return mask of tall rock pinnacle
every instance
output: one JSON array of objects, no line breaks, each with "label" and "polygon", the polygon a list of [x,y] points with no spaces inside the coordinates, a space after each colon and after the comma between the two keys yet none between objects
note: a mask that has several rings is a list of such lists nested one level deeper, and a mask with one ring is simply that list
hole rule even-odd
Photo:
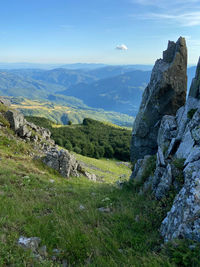
[{"label": "tall rock pinnacle", "polygon": [[185,104],[187,85],[187,51],[185,39],[180,37],[176,43],[169,40],[167,51],[166,49],[163,53],[163,59],[158,59],[152,71],[150,82],[146,88],[143,94],[141,105],[133,126],[131,150],[131,161],[142,158],[146,155],[150,155],[156,153],[157,149],[157,137],[161,119],[165,115],[175,115],[178,108]]}]

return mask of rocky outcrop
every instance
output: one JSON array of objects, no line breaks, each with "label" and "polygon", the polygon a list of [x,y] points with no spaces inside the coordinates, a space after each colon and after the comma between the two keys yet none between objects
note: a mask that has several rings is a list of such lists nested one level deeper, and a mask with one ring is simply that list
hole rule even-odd
[{"label": "rocky outcrop", "polygon": [[[163,52],[163,59],[157,60],[153,69],[150,82],[143,93],[142,102],[137,116],[134,122],[132,135],[131,154],[131,162],[142,158],[146,155],[151,155],[156,153],[157,149],[157,138],[161,120],[164,115],[175,115],[177,110],[185,103],[186,92],[187,88],[187,77],[186,73],[187,67],[187,50],[185,40],[184,38],[180,37],[176,43],[169,41],[167,50]],[[174,127],[171,123],[171,121],[169,127]]]},{"label": "rocky outcrop", "polygon": [[[184,183],[182,188],[175,198],[173,205],[171,209],[162,223],[161,229],[161,233],[165,241],[168,241],[174,238],[181,238],[183,237],[195,240],[200,241],[200,221],[199,217],[200,211],[200,151],[199,143],[200,137],[200,100],[197,109],[192,118],[188,120],[186,124],[185,129],[180,140],[179,145],[172,156],[176,159],[183,159],[184,162],[183,167],[183,171]],[[188,102],[183,109],[188,110]],[[197,105],[194,106],[196,109]]]},{"label": "rocky outcrop", "polygon": [[[200,242],[200,60],[196,71],[196,75],[192,82],[189,95],[185,105],[179,108],[174,116],[170,115],[166,115],[162,118],[158,132],[157,141],[158,150],[157,151],[157,155],[156,166],[153,177],[146,177],[146,181],[143,187],[143,193],[145,190],[146,184],[150,185],[152,191],[155,197],[159,200],[170,195],[170,192],[176,193],[172,206],[166,217],[163,221],[160,230],[161,234],[166,242],[170,241],[175,238],[187,238],[198,241]],[[136,163],[131,179],[136,180],[138,176],[144,169],[141,164],[144,161],[140,158]]]},{"label": "rocky outcrop", "polygon": [[24,116],[19,111],[15,110],[7,110],[9,111],[5,112],[4,116],[7,120],[9,122],[10,126],[19,137],[31,141],[29,140],[36,142],[46,141],[50,143],[52,146],[54,143],[52,139],[51,141],[51,132],[47,129],[37,126],[36,125],[25,120]]},{"label": "rocky outcrop", "polygon": [[[47,129],[38,126],[32,123],[27,121],[24,117],[19,111],[11,109],[7,110],[9,107],[5,107],[2,109],[6,111],[0,113],[6,120],[9,124],[9,127],[14,131],[17,136],[27,142],[34,142],[35,148],[38,152],[40,156],[39,157],[46,165],[52,168],[60,173],[63,177],[68,178],[71,176],[78,177],[82,175],[86,177],[90,180],[96,181],[97,179],[96,175],[88,172],[85,169],[75,158],[75,157],[66,150],[65,149],[59,150],[55,143],[51,138],[51,132]],[[1,104],[5,105],[4,101],[0,99]],[[4,125],[2,121],[2,127],[7,127],[7,125]],[[39,158],[36,155],[35,158]]]},{"label": "rocky outcrop", "polygon": [[5,114],[5,118],[9,121],[11,128],[15,131],[19,130],[24,124],[25,126],[25,120],[23,114],[22,115],[19,111],[15,110],[8,110]]},{"label": "rocky outcrop", "polygon": [[138,182],[142,182],[143,176],[144,178],[145,171],[148,166],[147,167],[148,163],[148,160],[150,156],[148,155],[147,155],[142,159],[138,160],[134,166],[134,168],[132,174],[130,178],[130,180],[134,180]]},{"label": "rocky outcrop", "polygon": [[70,154],[67,150],[58,150],[54,147],[52,147],[46,154],[43,160],[44,163],[51,168],[55,169],[57,171],[64,177],[69,178],[70,176],[74,176],[78,177],[80,176],[78,170],[79,163],[76,160],[74,156]]},{"label": "rocky outcrop", "polygon": [[0,97],[0,103],[4,105],[9,106],[11,105],[11,102],[7,99],[3,97]]},{"label": "rocky outcrop", "polygon": [[90,180],[96,181],[97,179],[96,175],[90,173],[85,170],[81,163],[76,160],[75,157],[66,150],[62,149],[63,150],[59,150],[55,147],[52,147],[52,148],[48,150],[46,154],[42,159],[43,162],[48,166],[59,172],[64,178],[68,178],[72,176],[75,177],[80,177],[78,176],[83,175],[86,177]]},{"label": "rocky outcrop", "polygon": [[165,242],[169,241],[175,238],[183,238],[183,237],[199,241],[200,243],[200,217],[199,219],[200,209],[200,160],[193,163],[186,167],[184,171],[185,181],[184,185],[180,192],[176,196],[172,207],[163,221],[161,227],[161,234],[164,238]]}]

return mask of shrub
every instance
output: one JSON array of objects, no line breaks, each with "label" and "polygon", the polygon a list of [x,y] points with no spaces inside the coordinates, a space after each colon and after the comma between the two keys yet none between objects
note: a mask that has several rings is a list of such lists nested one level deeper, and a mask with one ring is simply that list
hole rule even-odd
[{"label": "shrub", "polygon": [[75,146],[73,150],[75,153],[80,154],[81,154],[82,150],[80,147],[76,146]]},{"label": "shrub", "polygon": [[70,142],[66,142],[64,146],[67,150],[71,151],[72,150],[72,146]]},{"label": "shrub", "polygon": [[185,159],[183,158],[175,158],[172,162],[176,168],[182,171],[183,171],[184,167],[184,165]]},{"label": "shrub", "polygon": [[185,159],[183,158],[175,158],[172,162],[173,165],[177,168],[179,172],[176,176],[175,178],[179,185],[182,187],[182,186],[184,183],[184,177],[183,172]]},{"label": "shrub", "polygon": [[193,117],[193,116],[197,110],[197,108],[195,109],[190,109],[187,114],[187,117],[190,119],[194,118]]},{"label": "shrub", "polygon": [[171,261],[171,262],[176,264],[176,266],[200,266],[200,252],[199,254],[200,247],[199,243],[189,240],[184,239],[182,240],[174,240],[173,242],[169,242],[167,245],[166,244],[162,250],[162,253],[170,257]]},{"label": "shrub", "polygon": [[1,113],[0,116],[0,123],[1,123],[5,126],[9,128],[10,128],[10,124],[6,118],[5,120],[5,118]]},{"label": "shrub", "polygon": [[141,181],[142,179],[143,184],[149,176],[153,175],[156,168],[156,156],[154,155],[152,156],[150,156],[147,160],[146,168],[145,168]]},{"label": "shrub", "polygon": [[4,112],[8,111],[9,108],[3,104],[1,102],[0,105],[0,112]]}]

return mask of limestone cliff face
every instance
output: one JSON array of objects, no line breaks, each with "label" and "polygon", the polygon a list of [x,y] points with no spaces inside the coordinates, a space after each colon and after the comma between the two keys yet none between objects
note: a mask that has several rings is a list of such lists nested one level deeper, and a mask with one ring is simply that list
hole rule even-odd
[{"label": "limestone cliff face", "polygon": [[150,81],[143,94],[143,96],[139,111],[133,126],[131,150],[131,161],[142,158],[146,155],[155,154],[157,149],[157,137],[160,124],[163,115],[175,115],[176,112],[185,102],[187,86],[187,50],[185,40],[184,38],[180,37],[176,43],[169,41],[167,50],[163,52],[163,59],[157,60],[153,69]]},{"label": "limestone cliff face", "polygon": [[[158,148],[156,156],[156,167],[152,176],[146,178],[146,180],[141,190],[143,193],[147,189],[151,189],[154,195],[158,201],[169,196],[172,191],[176,193],[171,209],[167,214],[161,225],[160,232],[163,237],[165,242],[170,241],[175,238],[189,238],[200,242],[200,101],[199,97],[200,73],[200,63],[198,63],[196,74],[190,89],[190,94],[185,104],[177,110],[175,116],[169,115],[163,116],[160,127],[158,132],[157,143]],[[135,166],[131,179],[137,181],[142,178],[146,168],[148,168],[146,163],[148,155],[145,155],[144,159],[139,159],[135,165]]]}]

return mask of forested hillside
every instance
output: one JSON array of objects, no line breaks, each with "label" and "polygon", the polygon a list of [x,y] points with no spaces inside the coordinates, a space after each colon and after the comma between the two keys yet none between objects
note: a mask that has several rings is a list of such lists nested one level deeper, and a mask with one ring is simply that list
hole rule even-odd
[{"label": "forested hillside", "polygon": [[49,129],[52,133],[52,137],[58,145],[82,155],[97,158],[115,158],[120,160],[129,161],[130,157],[130,147],[131,131],[118,127],[117,127],[93,120],[88,118],[84,119],[82,124],[78,125],[72,125],[61,127],[52,126],[52,122],[44,118],[34,117],[26,117],[27,120],[34,123],[38,125]]}]

